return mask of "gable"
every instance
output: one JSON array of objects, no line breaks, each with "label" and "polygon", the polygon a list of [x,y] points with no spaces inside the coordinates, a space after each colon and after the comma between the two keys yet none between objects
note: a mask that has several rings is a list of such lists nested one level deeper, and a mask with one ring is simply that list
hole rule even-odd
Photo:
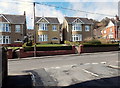
[{"label": "gable", "polygon": [[106,28],[109,27],[115,26],[113,22],[111,21],[109,21],[108,26],[107,24]]},{"label": "gable", "polygon": [[79,19],[74,20],[72,23],[79,23],[83,24],[83,22]]},{"label": "gable", "polygon": [[2,15],[0,15],[0,22],[4,22],[9,23],[9,21]]},{"label": "gable", "polygon": [[49,23],[47,19],[43,18],[41,18],[36,22],[39,23]]}]

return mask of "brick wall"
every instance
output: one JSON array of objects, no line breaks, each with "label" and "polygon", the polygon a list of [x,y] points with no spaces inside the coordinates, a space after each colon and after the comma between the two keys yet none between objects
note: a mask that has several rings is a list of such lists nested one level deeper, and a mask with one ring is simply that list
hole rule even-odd
[{"label": "brick wall", "polygon": [[[36,55],[38,56],[42,56],[53,55],[60,55],[71,54],[75,54],[75,46],[72,46],[72,50],[62,50],[48,51],[36,51]],[[30,51],[24,52],[24,49],[19,49],[21,50],[17,51],[17,55],[19,55],[19,59],[20,58],[33,57],[34,55],[34,51]]]},{"label": "brick wall", "polygon": [[119,46],[118,45],[114,45],[110,46],[112,45],[108,46],[110,45],[106,46],[88,46],[80,45],[78,49],[78,53],[86,53],[99,52],[103,52],[114,51],[118,51],[119,50]]}]

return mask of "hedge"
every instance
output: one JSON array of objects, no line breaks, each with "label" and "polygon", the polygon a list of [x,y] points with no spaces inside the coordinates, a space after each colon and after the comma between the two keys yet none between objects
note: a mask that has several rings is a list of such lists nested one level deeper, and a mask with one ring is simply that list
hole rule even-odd
[{"label": "hedge", "polygon": [[[53,47],[54,46],[50,47],[51,46],[47,47],[36,47],[36,50],[39,51],[49,51],[62,50],[72,50],[72,46],[59,46],[55,47],[57,46]],[[34,47],[24,47],[24,51],[34,51]]]},{"label": "hedge", "polygon": [[86,47],[104,47],[115,46],[119,46],[119,44],[98,44],[100,45],[94,44],[82,44]]}]

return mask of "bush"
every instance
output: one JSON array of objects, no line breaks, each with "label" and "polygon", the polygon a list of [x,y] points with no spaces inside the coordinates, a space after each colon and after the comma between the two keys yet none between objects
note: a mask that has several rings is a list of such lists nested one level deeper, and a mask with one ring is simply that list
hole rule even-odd
[{"label": "bush", "polygon": [[[36,50],[39,51],[49,51],[62,50],[72,50],[72,46],[58,46],[52,47],[54,46],[50,47],[51,46],[47,47],[36,47]],[[24,50],[27,51],[34,51],[34,47],[26,46],[28,47],[24,47]]]},{"label": "bush", "polygon": [[84,43],[96,45],[100,45],[101,43],[101,41],[93,39],[94,40],[87,41]]},{"label": "bush", "polygon": [[32,41],[30,41],[28,42],[23,44],[22,47],[31,46],[33,45]]}]

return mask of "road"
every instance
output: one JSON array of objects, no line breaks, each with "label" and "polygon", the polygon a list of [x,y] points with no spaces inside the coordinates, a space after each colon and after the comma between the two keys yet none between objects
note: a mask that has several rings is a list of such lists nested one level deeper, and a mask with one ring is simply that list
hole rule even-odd
[{"label": "road", "polygon": [[[16,60],[10,60],[8,61],[9,71],[9,75],[23,75],[27,72],[28,74],[28,72],[32,73],[33,85],[39,88],[43,88],[41,86],[61,86],[64,88],[78,88],[82,87],[86,88],[93,87],[91,88],[98,86],[96,87],[107,88],[105,87],[112,88],[119,88],[118,86],[119,82],[118,79],[120,79],[120,75],[118,74],[120,70],[118,65],[119,61],[118,56],[119,58],[119,51],[115,51],[113,52],[109,52],[91,53],[87,53],[78,55],[72,54],[74,55],[67,55],[49,56],[33,58],[24,58]],[[56,88],[58,87],[54,87]]]},{"label": "road", "polygon": [[9,60],[8,62],[8,66],[9,74],[13,74],[20,73],[23,71],[31,70],[35,69],[46,68],[58,67],[70,65],[79,64],[91,64],[89,63],[95,64],[104,63],[109,64],[113,64],[117,62],[118,62],[118,58],[119,52],[117,51],[113,51],[115,52],[105,52],[95,53],[89,54],[73,55],[64,55],[54,56],[42,57],[42,60],[41,57],[36,59],[25,59],[13,60]]}]

